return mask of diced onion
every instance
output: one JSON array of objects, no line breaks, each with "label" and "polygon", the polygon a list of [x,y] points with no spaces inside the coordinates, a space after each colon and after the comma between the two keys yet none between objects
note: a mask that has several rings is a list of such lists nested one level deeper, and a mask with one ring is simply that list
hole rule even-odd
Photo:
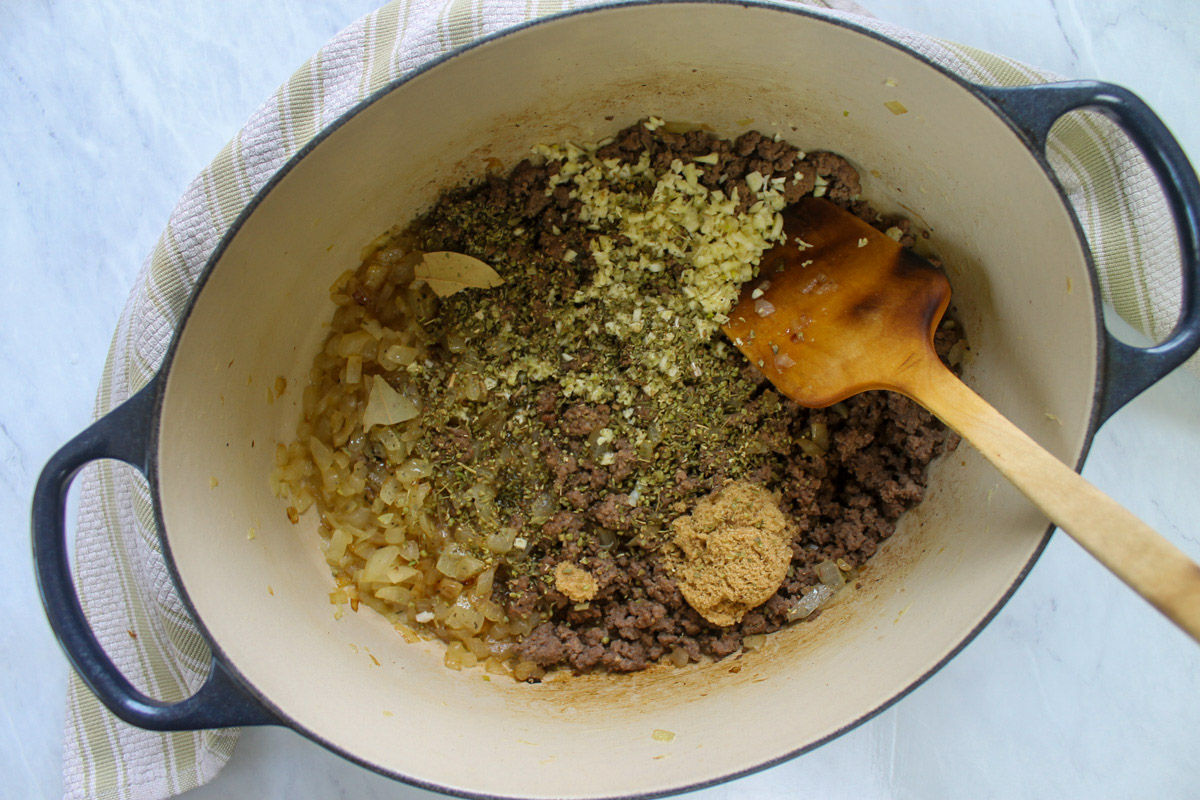
[{"label": "diced onion", "polygon": [[842,572],[834,561],[830,560],[825,560],[816,565],[814,570],[822,584],[832,589],[838,589],[845,581]]},{"label": "diced onion", "polygon": [[811,425],[812,439],[817,446],[823,452],[827,452],[829,448],[830,442],[827,425],[822,422],[813,422]]},{"label": "diced onion", "polygon": [[751,651],[756,650],[762,647],[766,640],[766,636],[763,634],[755,634],[743,638],[742,645],[745,650]]},{"label": "diced onion", "polygon": [[325,554],[327,562],[335,566],[339,565],[345,554],[347,546],[353,541],[352,535],[340,529],[336,529],[331,537],[329,547]]},{"label": "diced onion", "polygon": [[960,339],[948,350],[947,359],[948,363],[952,366],[956,366],[962,362],[966,351],[965,340]]},{"label": "diced onion", "polygon": [[508,552],[512,549],[514,540],[516,536],[516,531],[512,529],[503,529],[487,537],[485,543],[485,547],[490,551],[497,554],[503,554]]},{"label": "diced onion", "polygon": [[833,590],[823,584],[815,587],[810,587],[792,606],[787,615],[788,621],[803,619],[809,616],[827,600],[832,596]]},{"label": "diced onion", "polygon": [[410,539],[399,545],[400,549],[401,558],[409,562],[415,562],[420,556],[420,546],[418,542]]},{"label": "diced onion", "polygon": [[390,581],[388,573],[399,556],[399,547],[392,545],[388,545],[377,550],[368,557],[359,578],[360,583],[381,583]]},{"label": "diced onion", "polygon": [[485,618],[481,612],[460,601],[454,605],[446,619],[446,624],[448,628],[468,631],[472,633],[478,633],[482,628]]},{"label": "diced onion", "polygon": [[491,593],[495,574],[495,567],[492,567],[482,572],[477,578],[472,590],[473,594],[479,597],[489,597]]},{"label": "diced onion", "polygon": [[400,467],[396,471],[395,476],[401,483],[409,484],[421,479],[429,477],[433,474],[433,469],[430,463],[422,459],[418,459],[414,458],[407,461]]},{"label": "diced onion", "polygon": [[387,576],[389,581],[393,584],[400,584],[410,581],[419,574],[419,570],[413,567],[405,565],[400,565],[389,570]]},{"label": "diced onion", "polygon": [[557,500],[550,492],[543,492],[534,498],[530,508],[530,523],[538,526],[551,518],[557,510]]},{"label": "diced onion", "polygon": [[380,599],[395,603],[402,606],[406,605],[411,601],[412,593],[409,589],[398,586],[385,586],[375,590],[375,595]]},{"label": "diced onion", "polygon": [[439,556],[436,566],[437,570],[446,576],[458,580],[469,578],[483,571],[485,564],[480,560],[464,553],[456,552],[449,548]]}]

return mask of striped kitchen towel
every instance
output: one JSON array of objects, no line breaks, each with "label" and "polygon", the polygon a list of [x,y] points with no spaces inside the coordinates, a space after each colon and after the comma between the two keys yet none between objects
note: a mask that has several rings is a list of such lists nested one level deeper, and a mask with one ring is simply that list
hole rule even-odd
[{"label": "striped kitchen towel", "polygon": [[[435,55],[528,19],[590,4],[589,0],[396,0],[348,27],[305,63],[253,116],[186,191],[142,271],[118,324],[95,405],[96,415],[105,414],[149,381],[160,363],[195,281],[228,226],[274,173],[316,133],[367,96]],[[85,608],[104,647],[131,681],[162,700],[178,700],[192,693],[203,681],[209,658],[207,647],[187,616],[163,563],[147,484],[131,469],[109,461],[92,465],[84,475],[77,535],[76,574]],[[1134,326],[1158,338],[1170,328],[1180,300],[1177,252],[1170,215],[1143,160],[1106,119],[1076,113],[1058,125],[1048,153],[1076,208],[1094,251],[1105,298]],[[65,728],[64,767],[65,797],[152,800],[173,796],[213,779],[232,755],[239,732],[228,730],[159,734],[136,729],[117,720],[72,675]],[[995,86],[1051,81],[1057,76],[979,50],[926,37],[874,19],[856,4],[842,0],[793,0],[870,28],[906,45],[971,81]]]}]

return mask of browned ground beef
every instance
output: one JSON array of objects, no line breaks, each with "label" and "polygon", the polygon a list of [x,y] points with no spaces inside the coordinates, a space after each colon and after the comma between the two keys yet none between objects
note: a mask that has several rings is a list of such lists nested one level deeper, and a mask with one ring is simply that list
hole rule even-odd
[{"label": "browned ground beef", "polygon": [[[826,410],[803,409],[787,399],[756,402],[737,414],[737,424],[751,426],[769,414],[770,423],[760,435],[782,450],[778,465],[759,478],[782,491],[784,509],[799,526],[788,577],[776,596],[731,628],[714,627],[689,607],[654,553],[612,553],[593,541],[567,540],[559,551],[542,556],[534,573],[544,579],[524,580],[509,586],[508,607],[515,614],[549,602],[554,610],[553,621],[541,624],[518,648],[522,657],[545,666],[565,664],[579,671],[598,666],[615,671],[638,670],[650,665],[674,648],[683,648],[693,661],[703,655],[722,657],[739,649],[744,636],[775,631],[785,625],[791,602],[818,581],[811,568],[823,560],[843,558],[854,567],[863,564],[895,529],[896,518],[922,498],[927,464],[937,455],[956,446],[959,438],[910,400],[892,393],[872,392],[847,400],[848,417]],[[563,560],[578,563],[590,570],[601,585],[597,596],[582,610],[552,588],[554,567]],[[805,457],[790,441],[810,431],[813,421],[827,424],[832,445],[825,456]],[[596,499],[603,515],[610,506],[627,519],[634,515],[622,496],[606,495],[604,486],[584,490],[583,509]],[[587,511],[558,513],[548,524],[555,532],[583,530],[586,515],[597,515],[594,507]],[[717,472],[700,487],[686,486],[692,480],[680,469],[676,482],[689,493],[707,491],[732,476]],[[957,337],[941,333],[938,344],[942,357]],[[768,389],[762,397],[779,397]],[[605,527],[619,527],[606,519]]]},{"label": "browned ground beef", "polygon": [[[679,648],[691,659],[725,656],[739,649],[744,636],[774,631],[786,624],[788,610],[805,589],[818,583],[812,567],[826,559],[843,559],[855,568],[867,560],[894,531],[897,517],[922,499],[927,464],[959,440],[920,406],[898,395],[873,391],[847,400],[838,410],[806,410],[776,393],[754,366],[744,366],[740,380],[746,401],[728,409],[725,431],[757,437],[757,455],[750,470],[733,470],[718,438],[670,475],[657,507],[677,515],[728,480],[743,479],[764,484],[782,496],[781,507],[798,527],[788,576],[776,595],[732,628],[714,627],[688,606],[655,552],[662,539],[641,536],[649,509],[628,503],[629,477],[638,457],[627,439],[616,440],[614,462],[602,467],[587,458],[587,438],[608,422],[613,411],[608,405],[567,402],[553,385],[541,389],[530,405],[548,432],[537,451],[561,505],[545,524],[524,570],[497,573],[494,595],[512,617],[524,617],[537,608],[550,617],[519,644],[519,656],[542,666],[639,671]],[[578,204],[562,185],[548,197],[545,192],[554,164],[539,167],[526,160],[505,177],[493,174],[482,186],[451,193],[426,221],[422,248],[472,253],[487,259],[528,263],[544,287],[557,286],[565,294],[586,283],[592,265],[586,256],[573,265],[559,258],[568,248],[585,255],[593,232],[577,220]],[[598,155],[635,162],[646,151],[655,167],[717,151],[718,163],[705,166],[700,181],[710,188],[739,189],[747,205],[746,174],[785,177],[784,193],[791,202],[812,191],[818,176],[828,181],[826,196],[881,229],[898,225],[905,245],[913,243],[907,220],[882,219],[859,196],[859,175],[845,159],[825,151],[801,155],[796,148],[751,131],[734,140],[717,140],[700,130],[684,134],[651,132],[639,123],[621,132]],[[591,602],[577,605],[554,589],[554,566],[568,560],[592,572],[600,588]],[[503,314],[519,331],[548,323],[547,309],[535,301],[527,308],[503,306]],[[506,225],[480,225],[480,217],[498,221],[518,219],[533,235],[525,250],[498,234]],[[825,453],[807,456],[798,441],[824,424],[829,445]],[[437,447],[453,451],[471,446],[463,434],[451,428],[438,436]],[[939,331],[936,344],[942,358],[959,338],[955,329]],[[634,409],[640,422],[651,424],[660,411],[650,403]],[[575,368],[582,368],[590,356],[584,352]],[[597,537],[599,528],[616,535]]]}]

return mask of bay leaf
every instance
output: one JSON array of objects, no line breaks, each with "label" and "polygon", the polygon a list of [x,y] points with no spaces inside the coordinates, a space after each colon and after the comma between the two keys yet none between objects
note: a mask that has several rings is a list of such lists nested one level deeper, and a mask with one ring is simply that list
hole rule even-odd
[{"label": "bay leaf", "polygon": [[486,289],[501,285],[505,282],[490,266],[478,259],[459,253],[447,251],[426,252],[420,263],[416,266],[415,277],[426,281],[438,297],[446,297],[468,288],[477,288]]},{"label": "bay leaf", "polygon": [[373,383],[370,390],[362,421],[364,431],[369,431],[374,425],[392,425],[412,419],[420,413],[415,403],[395,390],[381,376],[373,376]]}]

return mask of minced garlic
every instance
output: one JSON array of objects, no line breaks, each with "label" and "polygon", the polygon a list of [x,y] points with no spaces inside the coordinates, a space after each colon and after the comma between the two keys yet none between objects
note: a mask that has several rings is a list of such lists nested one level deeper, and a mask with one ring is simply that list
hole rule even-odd
[{"label": "minced garlic", "polygon": [[[646,345],[638,351],[643,364],[655,373],[642,389],[651,398],[675,381],[683,367],[670,345],[681,332],[704,339],[716,332],[736,300],[740,285],[753,277],[763,252],[783,238],[784,181],[767,179],[756,171],[745,177],[753,200],[741,213],[738,191],[710,190],[701,183],[697,164],[675,159],[668,168],[656,174],[645,155],[635,165],[597,156],[598,145],[567,144],[535,147],[537,155],[560,164],[547,189],[548,194],[563,184],[571,187],[570,197],[583,203],[580,215],[595,230],[611,230],[613,234],[596,236],[589,252],[597,268],[589,284],[578,290],[572,299],[591,320],[597,304],[607,311],[603,331],[620,339],[637,335]],[[564,376],[562,386],[566,394],[597,402],[612,399],[609,387],[588,381],[585,375]],[[679,291],[664,296],[651,288],[668,269],[678,274]],[[651,117],[646,129],[656,130],[661,121]],[[713,164],[711,157],[701,156],[693,161]],[[653,180],[650,192],[644,185]]]}]

